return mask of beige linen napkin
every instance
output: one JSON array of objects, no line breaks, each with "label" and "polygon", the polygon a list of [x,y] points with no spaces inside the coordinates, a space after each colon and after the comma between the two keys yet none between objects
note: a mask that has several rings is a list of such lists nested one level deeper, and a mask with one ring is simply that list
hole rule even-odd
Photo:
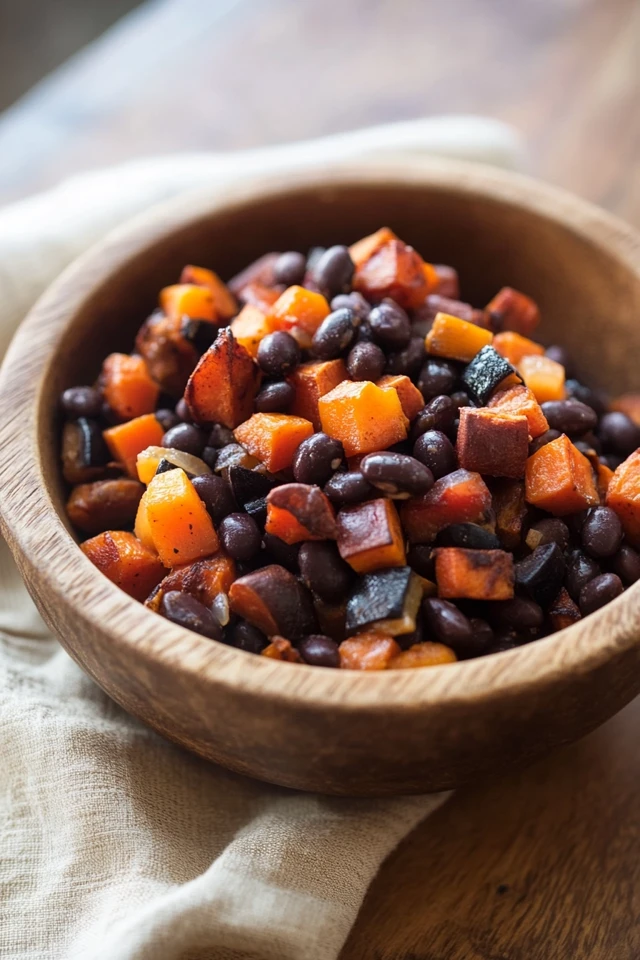
[{"label": "beige linen napkin", "polygon": [[[384,858],[407,832],[444,801],[445,795],[380,801],[342,800],[299,794],[230,774],[169,744],[123,712],[90,681],[51,638],[26,593],[4,543],[0,544],[0,959],[13,960],[333,960],[340,951],[370,883]],[[440,118],[242,155],[159,158],[77,177],[48,193],[0,211],[0,357],[18,321],[51,279],[84,248],[110,228],[151,203],[197,185],[226,182],[257,168],[290,170],[322,157],[373,156],[382,150],[440,152],[518,166],[520,146],[509,128],[477,118]]]}]

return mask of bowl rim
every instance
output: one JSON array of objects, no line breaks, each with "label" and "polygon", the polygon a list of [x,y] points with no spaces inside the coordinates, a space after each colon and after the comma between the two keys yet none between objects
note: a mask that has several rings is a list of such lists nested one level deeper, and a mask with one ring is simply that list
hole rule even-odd
[{"label": "bowl rim", "polygon": [[[337,671],[271,660],[207,639],[158,617],[111,583],[84,556],[56,510],[48,488],[39,451],[39,440],[45,427],[42,394],[58,342],[83,305],[123,265],[175,231],[197,221],[256,202],[314,188],[328,190],[356,185],[414,186],[478,196],[511,205],[551,221],[623,262],[640,279],[640,235],[620,220],[571,194],[523,175],[464,161],[404,158],[369,161],[342,161],[297,171],[247,178],[232,186],[226,184],[193,191],[151,208],[112,232],[70,265],[39,299],[15,334],[0,372],[0,401],[11,414],[0,428],[0,526],[28,583],[44,582],[57,603],[75,606],[75,615],[81,626],[107,635],[114,645],[143,660],[154,660],[215,686],[220,685],[275,701],[306,702],[309,707],[342,711],[426,708],[430,705],[457,705],[549,686],[570,672],[590,673],[624,650],[640,644],[640,583],[582,622],[549,637],[507,652],[428,669],[371,672]],[[28,481],[28,496],[12,474],[17,463]]]}]

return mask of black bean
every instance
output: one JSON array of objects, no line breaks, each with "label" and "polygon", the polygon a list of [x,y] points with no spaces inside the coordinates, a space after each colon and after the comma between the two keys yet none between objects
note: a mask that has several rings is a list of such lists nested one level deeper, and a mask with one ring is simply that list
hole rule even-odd
[{"label": "black bean", "polygon": [[572,436],[580,436],[592,430],[597,426],[598,418],[595,410],[578,400],[571,399],[544,402],[541,406],[550,428]]},{"label": "black bean", "polygon": [[407,563],[417,574],[435,583],[435,562],[432,553],[432,549],[430,545],[413,545],[408,552],[407,557]]},{"label": "black bean", "polygon": [[211,639],[218,640],[222,639],[222,631],[219,624],[210,610],[189,594],[178,591],[163,592],[160,608],[161,615],[167,619],[181,626],[191,630]]},{"label": "black bean", "polygon": [[371,310],[368,320],[374,335],[375,340],[385,348],[398,350],[407,346],[411,337],[411,326],[409,318],[405,311],[392,300],[386,299]]},{"label": "black bean", "polygon": [[623,540],[623,530],[621,522],[617,515],[610,507],[600,506],[590,510],[582,526],[581,537],[582,545],[586,553],[597,559],[613,556],[618,550]]},{"label": "black bean", "polygon": [[600,567],[596,561],[586,555],[583,551],[577,549],[572,551],[568,558],[565,580],[565,586],[572,599],[577,603],[581,592],[584,586],[602,572]]},{"label": "black bean", "polygon": [[306,266],[307,271],[311,271],[325,252],[326,248],[319,246],[315,246],[310,248],[307,255]]},{"label": "black bean", "polygon": [[306,258],[302,253],[295,251],[288,251],[281,254],[275,262],[273,267],[275,283],[283,284],[287,287],[301,284],[306,270]]},{"label": "black bean", "polygon": [[474,651],[474,634],[470,620],[451,602],[435,598],[426,598],[421,605],[427,623],[437,640],[454,650],[459,656],[472,656]]},{"label": "black bean", "polygon": [[373,343],[374,339],[373,332],[368,322],[369,321],[362,321],[356,330],[354,341],[354,343]]},{"label": "black bean", "polygon": [[365,321],[368,317],[371,310],[371,306],[363,296],[358,292],[354,292],[347,294],[339,294],[332,299],[330,304],[332,312],[341,308],[350,308],[361,321]]},{"label": "black bean", "polygon": [[239,649],[252,653],[259,654],[268,644],[268,639],[260,630],[251,624],[244,620],[240,620],[233,628],[231,632],[231,644]]},{"label": "black bean", "polygon": [[451,362],[434,358],[429,358],[421,369],[417,384],[426,402],[439,395],[447,395],[452,392],[458,379],[458,371]]},{"label": "black bean", "polygon": [[304,637],[298,644],[297,648],[304,662],[313,666],[336,668],[340,667],[340,657],[338,647],[335,641],[329,637],[324,635],[317,634]]},{"label": "black bean", "polygon": [[257,555],[261,548],[262,537],[258,526],[251,516],[244,513],[231,513],[220,522],[218,532],[224,548],[230,557],[239,561],[248,561]]},{"label": "black bean", "polygon": [[607,410],[607,397],[600,391],[592,389],[582,384],[578,381],[570,378],[566,381],[565,386],[566,396],[574,398],[584,403],[593,409],[600,416]]},{"label": "black bean", "polygon": [[311,349],[314,355],[322,360],[336,359],[349,347],[354,337],[356,327],[359,322],[355,314],[348,308],[342,308],[328,315],[322,322],[313,336]]},{"label": "black bean", "polygon": [[192,478],[192,483],[212,519],[216,527],[226,516],[234,511],[236,507],[232,493],[228,483],[220,476],[211,473]]},{"label": "black bean", "polygon": [[180,334],[193,345],[198,352],[202,354],[212,345],[218,334],[219,328],[210,322],[205,320],[200,320],[191,318],[185,315],[182,320],[180,330]]},{"label": "black bean", "polygon": [[368,482],[360,471],[336,472],[332,478],[324,485],[324,492],[331,502],[338,507],[346,506],[358,503],[371,497],[377,492]]},{"label": "black bean", "polygon": [[609,454],[605,455],[599,455],[599,462],[606,466],[614,472],[623,461],[625,459],[614,454]]},{"label": "black bean", "polygon": [[474,523],[464,522],[447,525],[436,536],[436,545],[442,547],[457,547],[467,549],[496,550],[502,549],[502,544],[494,533]]},{"label": "black bean", "polygon": [[640,429],[629,416],[619,411],[613,411],[604,414],[601,418],[598,431],[600,439],[606,452],[611,452],[626,458],[640,446]]},{"label": "black bean", "polygon": [[363,381],[367,380],[376,381],[382,376],[385,368],[385,355],[381,348],[372,342],[355,343],[349,353],[346,362],[347,371],[353,381]]},{"label": "black bean", "polygon": [[347,247],[339,245],[327,248],[310,269],[312,278],[319,289],[326,298],[330,299],[339,294],[349,292],[355,268]]},{"label": "black bean", "polygon": [[344,458],[344,450],[341,442],[321,432],[313,434],[301,443],[295,452],[292,464],[293,475],[296,482],[301,483],[323,485],[329,480]]},{"label": "black bean", "polygon": [[455,449],[446,435],[438,430],[428,430],[415,441],[413,448],[413,456],[428,467],[436,480],[454,471],[457,466],[457,458]]},{"label": "black bean", "polygon": [[214,424],[207,441],[207,445],[218,449],[235,442],[233,431],[221,424]]},{"label": "black bean", "polygon": [[568,352],[564,347],[557,345],[551,345],[545,350],[545,356],[560,364],[564,368],[567,377],[571,377],[571,361]]},{"label": "black bean", "polygon": [[262,370],[268,375],[281,378],[291,372],[300,363],[300,348],[296,340],[288,333],[284,331],[276,331],[265,336],[259,343],[257,354],[257,361]]},{"label": "black bean", "polygon": [[173,427],[182,422],[174,410],[162,408],[156,411],[155,416],[165,433]]},{"label": "black bean", "polygon": [[544,622],[544,612],[541,606],[531,599],[523,597],[515,597],[510,600],[492,602],[489,606],[489,616],[494,626],[501,630],[515,631],[517,633],[536,631],[542,627]]},{"label": "black bean", "polygon": [[298,573],[298,563],[300,548],[300,543],[291,545],[271,534],[264,534],[263,539],[264,551],[273,562],[296,574]]},{"label": "black bean", "polygon": [[415,458],[390,451],[367,454],[360,463],[360,470],[367,481],[391,497],[399,497],[419,496],[428,492],[434,484],[434,477],[429,468]]},{"label": "black bean", "polygon": [[455,404],[458,409],[468,406],[472,405],[472,402],[468,395],[463,391],[456,391],[450,395],[452,400]]},{"label": "black bean", "polygon": [[264,384],[255,399],[255,408],[257,412],[272,413],[286,412],[293,401],[295,392],[292,386],[285,381],[277,381]]},{"label": "black bean", "polygon": [[481,618],[471,618],[470,621],[472,629],[474,652],[471,656],[479,656],[486,653],[494,641],[494,634],[493,630],[487,621]]},{"label": "black bean", "polygon": [[231,465],[228,470],[227,480],[236,503],[241,506],[257,499],[267,497],[274,485],[271,479],[263,473],[258,471],[249,469],[241,465]]},{"label": "black bean", "polygon": [[389,374],[396,374],[408,376],[412,378],[417,375],[421,368],[425,358],[425,350],[424,337],[414,337],[410,339],[408,344],[404,349],[388,353],[386,363],[385,372]]},{"label": "black bean", "polygon": [[558,439],[561,435],[560,431],[554,429],[550,429],[532,441],[529,445],[529,455],[531,456],[544,446],[551,442]]},{"label": "black bean", "polygon": [[213,470],[216,466],[218,454],[218,450],[214,447],[206,445],[201,455],[201,459]]},{"label": "black bean", "polygon": [[298,557],[299,568],[302,577],[310,589],[322,599],[329,603],[338,603],[344,599],[350,589],[354,576],[352,571],[348,564],[342,559],[334,542],[330,541],[308,541],[301,545]]},{"label": "black bean", "polygon": [[194,424],[180,423],[173,427],[164,434],[161,443],[162,446],[180,450],[200,458],[208,437],[205,432]]},{"label": "black bean", "polygon": [[536,547],[531,555],[521,560],[515,564],[515,582],[535,602],[546,608],[555,598],[561,588],[566,568],[566,562],[562,551],[555,542]]},{"label": "black bean", "polygon": [[537,541],[536,546],[542,546],[551,543],[557,543],[560,548],[563,552],[568,547],[570,536],[570,532],[566,523],[559,519],[555,518],[548,518],[539,521],[532,525],[530,530],[534,531],[540,535],[540,539],[536,538]]},{"label": "black bean", "polygon": [[69,388],[62,393],[61,402],[64,411],[69,419],[77,419],[81,417],[90,418],[96,418],[101,415],[103,400],[99,391],[89,386],[79,386]]},{"label": "black bean", "polygon": [[623,544],[617,554],[612,558],[611,565],[614,571],[626,585],[630,585],[640,580],[640,553],[627,544]]},{"label": "black bean", "polygon": [[582,589],[579,598],[579,605],[582,615],[586,616],[601,608],[625,591],[621,579],[614,573],[604,573],[591,579]]},{"label": "black bean", "polygon": [[565,521],[569,529],[572,536],[576,537],[580,537],[583,526],[588,514],[588,510],[587,509],[565,516]]},{"label": "black bean", "polygon": [[516,648],[521,645],[515,634],[508,632],[495,636],[493,641],[485,651],[486,654],[493,654],[507,652]]},{"label": "black bean", "polygon": [[458,413],[458,408],[450,396],[440,395],[430,399],[423,409],[418,414],[412,426],[411,437],[414,440],[427,431],[439,431],[443,433],[449,433],[452,429]]},{"label": "black bean", "polygon": [[183,422],[192,422],[192,418],[191,413],[187,404],[184,398],[180,398],[176,404],[175,410],[177,417]]}]

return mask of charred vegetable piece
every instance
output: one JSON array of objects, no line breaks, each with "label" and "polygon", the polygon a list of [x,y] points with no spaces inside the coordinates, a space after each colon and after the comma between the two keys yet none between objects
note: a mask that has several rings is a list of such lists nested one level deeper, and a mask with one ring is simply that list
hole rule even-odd
[{"label": "charred vegetable piece", "polygon": [[308,421],[294,415],[255,413],[235,430],[236,440],[252,455],[258,458],[270,472],[274,473],[290,467],[295,453],[302,441],[313,434],[313,425]]},{"label": "charred vegetable piece", "polygon": [[158,446],[161,442],[165,432],[153,414],[147,414],[110,428],[104,431],[104,439],[114,459],[123,465],[130,476],[134,478],[138,477],[136,462],[139,454],[149,446]]},{"label": "charred vegetable piece", "polygon": [[151,377],[143,357],[114,353],[106,358],[103,364],[100,381],[104,398],[110,409],[119,420],[126,420],[152,413],[156,406],[159,394],[159,387]]},{"label": "charred vegetable piece", "polygon": [[471,361],[479,352],[491,344],[493,337],[491,332],[458,317],[444,313],[438,313],[428,334],[425,342],[427,352],[432,355],[465,362]]},{"label": "charred vegetable piece", "polygon": [[437,548],[435,552],[436,564],[436,578],[439,596],[447,599],[464,598],[476,600],[507,600],[512,598],[514,593],[514,571],[513,556],[509,553],[499,550],[469,550],[461,548]]},{"label": "charred vegetable piece", "polygon": [[366,574],[358,580],[347,601],[346,616],[346,630],[350,633],[367,628],[369,632],[392,636],[412,633],[416,628],[416,617],[423,595],[421,579],[407,566],[375,571],[377,572]]},{"label": "charred vegetable piece", "polygon": [[456,446],[457,457],[461,468],[496,477],[508,477],[516,479],[524,477],[529,448],[529,431],[526,417],[494,412],[486,408],[478,409],[464,406],[460,411],[460,422]]},{"label": "charred vegetable piece", "polygon": [[516,550],[522,542],[523,524],[528,512],[528,508],[525,497],[525,486],[521,481],[507,480],[502,480],[492,485],[493,508],[495,513],[496,523],[496,534],[501,544],[503,549]]},{"label": "charred vegetable piece", "polygon": [[566,564],[563,553],[557,543],[550,543],[536,548],[531,555],[518,562],[515,566],[515,576],[518,587],[527,593],[530,598],[545,608],[549,606],[557,595],[562,586],[566,570]]},{"label": "charred vegetable piece", "polygon": [[186,563],[218,552],[219,542],[210,517],[203,502],[183,470],[176,469],[156,476],[152,479],[140,502],[136,524],[136,535],[149,546],[155,548],[165,566],[170,567]]},{"label": "charred vegetable piece", "polygon": [[433,541],[439,530],[453,523],[472,522],[481,522],[485,520],[491,507],[491,495],[480,474],[460,469],[442,477],[425,496],[409,500],[401,505],[401,517],[403,526],[411,543],[428,543]]},{"label": "charred vegetable piece", "polygon": [[388,669],[407,669],[421,667],[431,667],[458,661],[454,651],[446,645],[427,641],[413,645],[392,658],[388,665]]},{"label": "charred vegetable piece", "polygon": [[497,536],[488,529],[473,523],[455,523],[446,527],[439,532],[435,541],[437,546],[448,547],[462,547],[466,549],[475,549],[492,550],[501,549],[501,544]]},{"label": "charred vegetable piece", "polygon": [[523,357],[518,367],[519,374],[540,404],[550,401],[562,400],[565,396],[565,371],[561,364],[546,356],[537,356],[533,355]]},{"label": "charred vegetable piece", "polygon": [[80,548],[92,563],[110,580],[135,599],[143,601],[163,577],[165,570],[157,555],[146,547],[131,533],[123,531],[107,531],[81,544]]},{"label": "charred vegetable piece", "polygon": [[534,301],[524,294],[510,287],[503,287],[486,307],[493,329],[497,332],[512,330],[526,337],[532,334],[540,322],[540,312]]},{"label": "charred vegetable piece", "polygon": [[103,480],[77,486],[73,489],[66,506],[68,516],[75,527],[85,533],[94,534],[111,529],[131,526],[134,522],[139,502],[144,491],[143,485],[134,479],[121,479]]},{"label": "charred vegetable piece", "polygon": [[531,390],[523,385],[515,385],[497,391],[488,402],[487,406],[498,413],[526,417],[530,436],[535,439],[545,433],[550,428],[542,409]]},{"label": "charred vegetable piece", "polygon": [[63,431],[62,449],[63,474],[66,481],[71,484],[85,483],[103,477],[109,460],[109,452],[104,440],[100,426],[96,421],[81,417],[74,421],[65,423]]},{"label": "charred vegetable piece", "polygon": [[607,506],[613,509],[618,516],[628,539],[636,547],[640,546],[640,449],[628,457],[615,471],[608,487],[606,499]]},{"label": "charred vegetable piece", "polygon": [[[176,567],[168,574],[164,578],[159,585],[158,592],[166,592],[174,590],[191,595],[201,603],[208,607],[212,605],[219,594],[227,594],[236,577],[235,565],[232,559],[221,553],[218,555]],[[146,605],[154,607],[156,603],[156,593],[148,600]]]},{"label": "charred vegetable piece", "polygon": [[228,472],[228,483],[238,506],[243,506],[247,503],[267,496],[273,487],[273,483],[266,475],[246,468],[242,466],[230,466]]},{"label": "charred vegetable piece", "polygon": [[268,513],[268,507],[266,498],[259,498],[245,504],[244,508],[246,512],[254,521],[260,530],[264,531],[266,525]]},{"label": "charred vegetable piece", "polygon": [[396,390],[384,390],[370,381],[351,382],[347,380],[319,399],[320,417],[323,431],[341,442],[346,456],[350,457],[381,450],[407,438],[407,422]]},{"label": "charred vegetable piece", "polygon": [[388,567],[404,566],[406,561],[403,533],[395,506],[390,499],[376,499],[342,509],[337,516],[337,539],[340,555],[358,573],[366,573]]},{"label": "charred vegetable piece", "polygon": [[200,458],[173,448],[151,445],[142,450],[137,456],[136,467],[138,479],[143,483],[148,484],[156,473],[165,472],[170,469],[181,468],[191,478],[210,474],[212,469]]},{"label": "charred vegetable piece", "polygon": [[288,383],[294,388],[294,398],[290,409],[292,414],[308,420],[313,424],[315,430],[321,430],[321,424],[319,410],[319,401],[321,397],[328,393],[341,383],[349,378],[344,363],[340,358],[336,360],[320,361],[301,364],[288,379]]},{"label": "charred vegetable piece", "polygon": [[401,654],[401,649],[393,637],[370,633],[364,633],[357,636],[351,637],[342,642],[339,647],[340,665],[342,669],[369,670],[380,670],[387,669],[394,658]]},{"label": "charred vegetable piece", "polygon": [[528,502],[557,516],[574,513],[599,504],[600,499],[594,480],[592,468],[588,460],[574,445],[565,434],[548,443],[531,456],[527,461],[525,478],[526,498]]},{"label": "charred vegetable piece", "polygon": [[305,540],[321,540],[336,539],[338,531],[333,507],[324,493],[315,485],[292,483],[278,486],[271,490],[267,498],[268,514],[266,531],[290,544]]},{"label": "charred vegetable piece", "polygon": [[299,663],[303,662],[299,652],[294,648],[289,640],[279,636],[274,636],[269,644],[261,651],[261,655],[273,659],[295,663]]},{"label": "charred vegetable piece", "polygon": [[269,637],[285,634],[295,641],[306,635],[317,632],[311,597],[306,587],[299,582],[289,571],[278,565],[270,565],[239,578],[232,584],[229,594],[230,605],[233,612],[242,617]]},{"label": "charred vegetable piece", "polygon": [[581,615],[580,610],[577,605],[571,598],[567,591],[563,586],[549,608],[548,613],[549,619],[554,631],[558,631],[570,626],[574,623],[581,619]]},{"label": "charred vegetable piece", "polygon": [[225,328],[220,334],[209,350],[202,356],[190,377],[185,390],[185,399],[194,420],[198,423],[220,423],[232,429],[251,416],[254,400],[260,385],[260,372],[247,350],[236,342],[230,328]]},{"label": "charred vegetable piece", "polygon": [[461,379],[466,391],[474,402],[479,406],[484,406],[489,400],[492,394],[507,377],[522,379],[513,366],[491,346],[484,346],[474,357],[462,373]]},{"label": "charred vegetable piece", "polygon": [[[164,392],[176,398],[182,395],[189,377],[198,360],[198,351],[192,340],[183,333],[183,319],[181,315],[169,317],[159,314],[152,314],[140,329],[136,338],[136,348],[145,361],[150,375],[161,387]],[[211,331],[216,332],[216,328],[209,324]]]}]

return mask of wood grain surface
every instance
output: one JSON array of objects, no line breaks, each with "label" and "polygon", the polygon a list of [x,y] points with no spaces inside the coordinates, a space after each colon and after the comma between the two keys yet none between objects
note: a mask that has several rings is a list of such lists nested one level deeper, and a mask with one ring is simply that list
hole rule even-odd
[{"label": "wood grain surface", "polygon": [[[531,172],[575,191],[640,226],[640,56],[640,6],[634,0],[354,0],[349,5],[339,0],[243,0],[222,10],[214,24],[212,0],[183,0],[182,10],[198,28],[188,34],[176,2],[158,6],[35,92],[0,121],[0,199],[22,195],[78,169],[159,150],[236,148],[441,111],[478,111],[510,121],[520,129],[531,152]],[[457,794],[448,806],[414,832],[382,867],[342,956],[344,960],[636,960],[640,953],[640,753],[638,747],[639,699],[594,734],[523,772]],[[166,30],[169,14],[183,29]]]}]

